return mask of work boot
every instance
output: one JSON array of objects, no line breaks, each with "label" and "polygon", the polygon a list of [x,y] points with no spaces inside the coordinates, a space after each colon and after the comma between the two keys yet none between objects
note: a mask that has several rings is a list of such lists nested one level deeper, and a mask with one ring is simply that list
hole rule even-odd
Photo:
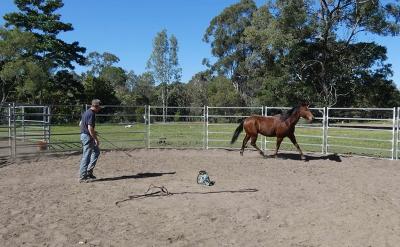
[{"label": "work boot", "polygon": [[91,179],[96,179],[96,176],[94,176],[93,171],[88,171],[87,174],[86,178]]}]

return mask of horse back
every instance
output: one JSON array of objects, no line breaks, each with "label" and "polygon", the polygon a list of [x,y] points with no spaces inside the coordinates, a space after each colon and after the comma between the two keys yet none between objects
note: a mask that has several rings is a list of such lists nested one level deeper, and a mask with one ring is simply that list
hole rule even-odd
[{"label": "horse back", "polygon": [[259,133],[265,136],[267,136],[271,137],[276,136],[276,132],[277,128],[279,125],[279,118],[272,116],[264,116],[254,115],[252,116],[247,118],[244,123],[244,128],[247,134],[251,135],[249,136],[255,135]]}]

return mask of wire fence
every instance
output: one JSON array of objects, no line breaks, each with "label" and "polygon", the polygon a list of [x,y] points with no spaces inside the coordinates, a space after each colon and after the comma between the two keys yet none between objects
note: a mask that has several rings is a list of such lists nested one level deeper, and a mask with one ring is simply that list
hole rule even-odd
[{"label": "wire fence", "polygon": [[[290,107],[273,107],[269,106],[251,107],[215,107],[211,106],[193,107],[167,107],[164,111],[162,106],[135,106],[107,105],[100,113],[96,114],[96,130],[99,134],[102,149],[166,148],[216,149],[220,148],[229,149],[239,149],[241,145],[241,140],[234,144],[230,143],[233,133],[241,120],[252,115],[271,116],[284,113]],[[398,159],[400,138],[399,129],[400,108],[324,108],[309,108],[316,119],[311,124],[301,120],[297,123],[295,132],[297,140],[303,151],[325,154],[333,153],[392,159]],[[0,105],[0,159],[4,159],[37,154],[74,151],[81,151],[79,121],[83,112],[88,109],[89,105],[57,105],[45,106],[9,103]],[[275,149],[275,138],[259,135],[257,144],[263,151],[268,152]],[[296,150],[292,143],[285,139],[280,148],[283,152]]]}]

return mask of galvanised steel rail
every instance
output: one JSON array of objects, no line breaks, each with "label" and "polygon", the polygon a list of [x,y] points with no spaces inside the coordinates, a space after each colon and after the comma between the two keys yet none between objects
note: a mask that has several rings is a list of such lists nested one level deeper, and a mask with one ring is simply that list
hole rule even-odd
[{"label": "galvanised steel rail", "polygon": [[[192,107],[132,106],[122,106],[106,105],[104,112],[97,114],[99,118],[98,128],[101,134],[110,135],[114,142],[122,143],[120,147],[129,147],[130,143],[136,143],[135,147],[142,142],[144,148],[199,148],[206,149],[219,148],[230,149],[234,148],[230,143],[230,139],[237,126],[237,120],[253,115],[269,116],[291,108],[266,106],[254,107],[216,107],[212,106]],[[295,129],[301,130],[295,135],[300,138],[299,145],[307,151],[317,152],[317,146],[322,154],[336,153],[393,159],[399,159],[400,127],[400,108],[351,108],[324,107],[320,108],[310,108],[314,115],[317,123],[307,124],[299,122]],[[1,133],[0,156],[15,157],[24,154],[34,154],[38,153],[36,141],[41,140],[48,146],[42,152],[62,151],[62,148],[80,150],[79,130],[57,131],[52,119],[67,123],[79,121],[80,115],[90,105],[73,106],[61,105],[53,106],[27,105],[11,103],[1,105]],[[267,139],[262,135],[258,140],[261,150],[274,149],[275,138]],[[77,107],[72,113],[63,110]],[[294,146],[289,142],[282,142],[287,145]],[[285,144],[280,148],[285,151]],[[136,128],[131,130],[132,125]]]}]

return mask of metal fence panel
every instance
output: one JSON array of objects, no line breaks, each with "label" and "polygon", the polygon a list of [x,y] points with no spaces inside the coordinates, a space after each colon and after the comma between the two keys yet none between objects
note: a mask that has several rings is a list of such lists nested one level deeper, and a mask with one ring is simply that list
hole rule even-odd
[{"label": "metal fence panel", "polygon": [[[238,121],[244,118],[248,117],[252,115],[257,115],[264,116],[264,107],[207,107],[207,148],[233,148],[238,149],[242,147],[241,136],[235,144],[231,145],[230,142],[233,134],[235,130],[238,126]],[[264,136],[259,136],[257,142],[259,146],[263,149]],[[243,136],[243,133],[240,135]]]},{"label": "metal fence panel", "polygon": [[327,138],[326,149],[326,153],[333,153],[357,155],[362,156],[395,159],[396,147],[395,143],[396,129],[395,121],[396,117],[396,112],[395,108],[327,108],[327,118],[326,133]]},{"label": "metal fence panel", "polygon": [[205,134],[205,115],[206,107],[175,107],[149,106],[148,109],[148,125],[147,129],[148,143],[147,148],[204,148],[206,139]]},{"label": "metal fence panel", "polygon": [[[164,108],[160,106],[114,106],[108,105],[97,115],[97,122],[96,129],[99,133],[100,140],[103,149],[160,148],[191,148],[210,149],[214,148],[237,149],[242,146],[241,137],[233,146],[229,143],[239,120],[252,115],[270,116],[281,113],[291,108],[285,107],[214,107],[210,106],[196,107],[170,107]],[[299,144],[304,151],[311,152],[345,154],[392,159],[398,159],[399,155],[400,130],[400,108],[310,108],[316,119],[311,125],[300,120],[296,127],[296,135]],[[1,121],[0,128],[0,158],[4,158],[41,153],[49,153],[81,150],[80,136],[78,124],[82,114],[90,105],[61,105],[45,106],[8,103],[0,106]],[[263,151],[275,149],[275,138],[266,138],[260,135],[257,142]],[[281,150],[297,151],[291,142],[284,141],[281,146]]]}]

